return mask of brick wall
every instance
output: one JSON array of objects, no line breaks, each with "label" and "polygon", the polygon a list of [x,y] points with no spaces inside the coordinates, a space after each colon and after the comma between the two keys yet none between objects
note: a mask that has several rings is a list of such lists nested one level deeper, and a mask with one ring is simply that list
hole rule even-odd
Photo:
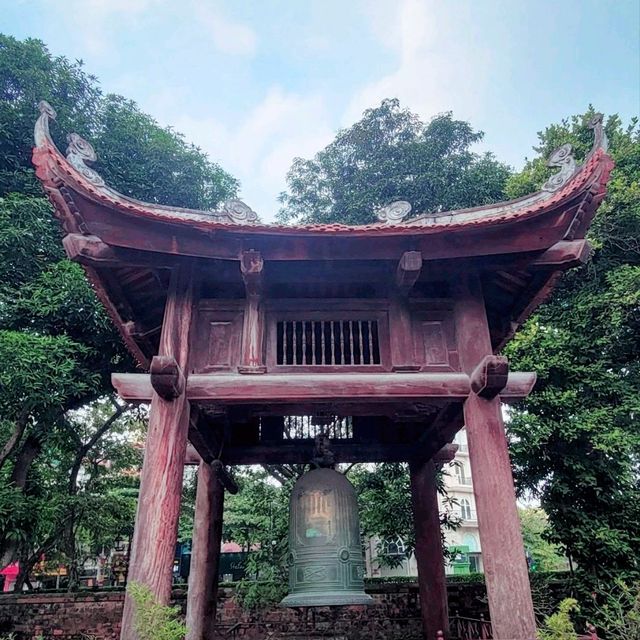
[{"label": "brick wall", "polygon": [[[244,611],[237,603],[232,589],[222,588],[219,595],[218,621],[221,638],[232,637],[226,634],[235,626],[237,637],[246,640],[283,637],[292,638],[324,633],[325,638],[339,638],[343,640],[412,640],[420,638],[419,599],[417,585],[410,583],[398,584],[380,584],[367,590],[375,600],[375,604],[368,607],[319,608],[302,611],[274,607],[258,613]],[[0,633],[15,632],[20,640],[30,640],[42,634],[46,639],[55,638],[62,640],[86,640],[87,636],[102,640],[117,640],[123,599],[123,592],[82,592],[74,594],[0,594]],[[449,588],[451,613],[479,618],[481,614],[488,618],[484,586],[475,584],[451,584]],[[174,601],[184,609],[186,595],[184,591],[174,591]]]}]

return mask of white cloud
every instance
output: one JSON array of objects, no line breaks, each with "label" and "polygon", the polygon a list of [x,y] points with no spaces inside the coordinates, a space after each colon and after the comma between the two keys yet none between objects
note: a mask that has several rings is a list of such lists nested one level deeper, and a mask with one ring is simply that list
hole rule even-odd
[{"label": "white cloud", "polygon": [[193,15],[207,32],[215,46],[220,52],[231,55],[251,56],[255,53],[257,44],[257,37],[254,31],[248,26],[225,17],[215,4],[207,0],[193,0]]},{"label": "white cloud", "polygon": [[464,3],[458,3],[452,12],[451,5],[433,0],[403,0],[399,2],[385,2],[367,3],[366,10],[372,31],[381,44],[391,50],[397,58],[397,65],[394,70],[370,82],[356,91],[350,101],[343,117],[343,124],[348,125],[360,118],[363,110],[376,106],[385,98],[398,97],[404,106],[427,118],[439,112],[453,109],[458,117],[468,117],[481,92],[485,90],[488,64],[484,58],[484,52],[474,47],[473,38],[465,12]]},{"label": "white cloud", "polygon": [[[82,49],[90,55],[101,56],[108,54],[112,49],[112,37],[116,29],[121,29],[123,24],[130,24],[136,21],[154,5],[158,5],[162,0],[66,0],[63,15],[73,24],[73,29],[70,35],[80,38]],[[60,0],[49,0],[54,10],[58,10]]]},{"label": "white cloud", "polygon": [[235,128],[210,117],[200,118],[186,115],[174,117],[170,120],[177,130],[183,132],[189,140],[202,147],[211,157],[238,178],[242,184],[242,197],[266,221],[273,221],[277,208],[276,197],[285,187],[285,176],[295,156],[310,157],[331,141],[334,135],[324,99],[319,95],[302,95],[286,92],[276,85],[268,90],[261,101],[250,110]]},{"label": "white cloud", "polygon": [[[257,46],[257,36],[250,27],[225,16],[218,6],[217,2],[210,0],[183,0],[181,5],[171,0],[66,0],[64,16],[72,25],[72,36],[80,38],[82,48],[87,54],[97,57],[114,54],[113,41],[115,37],[124,34],[127,28],[136,27],[144,20],[148,20],[152,11],[170,16],[177,22],[184,22],[190,25],[197,24],[207,35],[217,51],[229,55],[249,56],[254,54]],[[47,0],[56,11],[60,0]]]}]

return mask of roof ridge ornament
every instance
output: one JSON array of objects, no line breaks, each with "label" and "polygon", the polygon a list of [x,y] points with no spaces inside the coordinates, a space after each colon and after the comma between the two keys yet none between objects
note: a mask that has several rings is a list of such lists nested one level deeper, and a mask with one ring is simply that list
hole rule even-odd
[{"label": "roof ridge ornament", "polygon": [[594,131],[594,140],[593,147],[590,154],[591,156],[597,149],[601,149],[606,152],[608,149],[608,139],[604,127],[604,115],[601,113],[597,113],[589,120],[588,127]]},{"label": "roof ridge ornament", "polygon": [[402,200],[391,203],[377,210],[376,213],[377,218],[382,222],[389,224],[393,224],[398,223],[408,216],[412,209],[412,206],[409,202]]},{"label": "roof ridge ornament", "polygon": [[47,101],[43,100],[38,103],[38,109],[40,113],[35,125],[34,132],[35,143],[37,147],[43,146],[46,141],[51,139],[49,129],[49,122],[56,119],[57,115],[55,110]]},{"label": "roof ridge ornament", "polygon": [[599,149],[601,149],[606,152],[608,147],[608,140],[603,125],[604,117],[602,113],[596,113],[589,121],[587,126],[594,131],[594,139],[592,148],[582,165],[577,164],[573,155],[573,148],[570,143],[566,143],[554,150],[547,162],[547,166],[552,167],[559,167],[560,171],[548,179],[541,188],[542,191],[555,192],[569,182],[573,177],[584,165],[591,156]]},{"label": "roof ridge ornament", "polygon": [[221,212],[227,215],[234,223],[242,223],[246,222],[251,223],[258,221],[258,214],[253,210],[244,202],[238,199],[229,199],[222,204]]},{"label": "roof ridge ornament", "polygon": [[554,192],[567,184],[576,172],[578,166],[573,155],[573,146],[569,143],[565,143],[553,151],[547,162],[547,166],[552,167],[559,167],[560,171],[549,178],[542,186],[542,191]]},{"label": "roof ridge ornament", "polygon": [[70,133],[67,137],[68,146],[66,152],[66,157],[69,163],[86,179],[94,185],[100,187],[105,186],[105,181],[96,171],[86,164],[88,162],[97,162],[97,155],[92,145],[77,133]]}]

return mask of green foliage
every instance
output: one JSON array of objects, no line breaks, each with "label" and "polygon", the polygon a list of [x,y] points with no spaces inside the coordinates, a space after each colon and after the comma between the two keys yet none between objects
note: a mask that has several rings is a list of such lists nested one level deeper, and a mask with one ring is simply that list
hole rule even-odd
[{"label": "green foliage", "polygon": [[8,513],[0,528],[0,556],[5,563],[19,558],[24,568],[46,551],[47,557],[67,562],[70,569],[81,563],[85,553],[111,543],[116,536],[130,534],[137,491],[133,473],[140,465],[140,455],[126,438],[137,438],[141,416],[131,411],[109,422],[115,406],[105,397],[112,392],[110,373],[134,366],[120,338],[89,285],[81,267],[64,259],[58,224],[34,174],[31,157],[38,101],[46,99],[59,114],[51,135],[63,151],[66,135],[74,130],[91,141],[100,157],[96,167],[114,187],[133,197],[185,207],[212,208],[236,192],[238,182],[172,129],[161,127],[133,103],[119,96],[103,95],[96,78],[83,71],[82,63],[51,55],[43,43],[0,35],[0,360],[0,513]]},{"label": "green foliage", "polygon": [[293,482],[284,486],[275,482],[265,470],[249,468],[236,475],[240,490],[237,495],[228,497],[225,502],[223,538],[237,543],[249,553],[245,568],[247,574],[259,580],[275,580],[287,584],[287,569],[285,559],[288,548],[289,497]]},{"label": "green foliage", "polygon": [[179,607],[173,607],[158,604],[152,592],[148,587],[131,582],[126,589],[134,603],[134,624],[139,640],[183,640],[187,631],[186,626],[178,619]]},{"label": "green foliage", "polygon": [[[415,536],[408,465],[396,463],[392,464],[356,465],[351,472],[349,477],[357,491],[361,529],[364,536],[378,538],[377,559],[384,566],[397,566],[407,557],[413,553],[415,546]],[[459,518],[454,514],[453,507],[456,501],[446,496],[441,475],[439,481],[439,489],[443,497],[444,510],[440,513],[441,529],[456,529],[459,525]],[[391,555],[387,552],[387,541],[401,538],[405,546],[405,556]]]},{"label": "green foliage", "polygon": [[548,517],[541,508],[528,507],[519,509],[519,513],[524,545],[532,560],[531,571],[556,571],[564,568],[566,563],[559,552],[558,544],[553,544],[548,541],[549,530]]},{"label": "green foliage", "polygon": [[[616,163],[606,198],[589,233],[596,252],[589,264],[566,275],[550,301],[529,320],[506,350],[514,369],[537,371],[538,381],[533,394],[511,416],[509,427],[512,457],[519,489],[538,495],[550,522],[547,537],[575,561],[579,592],[583,609],[592,606],[590,592],[607,589],[617,577],[636,580],[640,575],[637,551],[640,546],[640,485],[639,481],[640,435],[636,422],[640,411],[640,197],[640,131],[635,120],[625,129],[615,115],[606,124],[612,154]],[[539,184],[545,177],[542,158],[560,143],[571,142],[582,156],[589,147],[592,132],[584,125],[594,112],[549,127],[541,135],[540,157],[530,162],[522,173],[511,180],[506,189],[515,197]]]},{"label": "green foliage", "polygon": [[613,592],[600,595],[604,598],[604,603],[596,608],[596,622],[605,631],[607,640],[638,640],[640,636],[640,582],[630,586],[621,581],[617,581]]},{"label": "green foliage", "polygon": [[576,600],[572,598],[567,598],[561,602],[557,612],[551,615],[546,618],[542,627],[538,632],[538,636],[539,640],[577,640],[577,635],[570,614],[580,611]]},{"label": "green foliage", "polygon": [[424,125],[415,114],[401,108],[398,99],[384,100],[379,107],[365,111],[362,119],[347,129],[340,131],[332,143],[310,160],[296,158],[287,175],[288,191],[280,195],[282,206],[279,219],[288,222],[365,224],[375,221],[375,209],[397,200],[406,200],[411,203],[415,214],[491,203],[501,198],[509,170],[507,166],[496,161],[491,154],[479,155],[470,151],[471,146],[482,139],[483,134],[473,130],[469,123],[453,119],[451,113],[440,114]]},{"label": "green foliage", "polygon": [[288,582],[283,580],[275,581],[250,580],[246,579],[236,583],[235,589],[235,593],[238,603],[245,609],[251,611],[257,611],[269,608],[276,605],[287,595],[288,589]]}]

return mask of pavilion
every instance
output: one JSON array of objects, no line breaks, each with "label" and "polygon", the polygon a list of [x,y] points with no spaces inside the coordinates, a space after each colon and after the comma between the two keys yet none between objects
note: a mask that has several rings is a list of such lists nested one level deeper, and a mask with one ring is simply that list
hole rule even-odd
[{"label": "pavilion", "polygon": [[[582,164],[577,163],[568,144],[556,150],[548,163],[558,170],[537,193],[516,200],[465,210],[410,215],[409,203],[395,202],[377,211],[380,223],[355,227],[338,224],[283,226],[265,224],[243,203],[231,200],[215,211],[197,211],[140,202],[112,190],[88,164],[97,158],[91,145],[74,133],[64,156],[48,134],[54,110],[41,102],[33,158],[36,171],[60,221],[67,256],[80,263],[142,372],[113,375],[114,388],[127,401],[152,402],[128,579],[148,585],[161,603],[169,600],[184,465],[188,440],[198,452],[200,463],[187,617],[190,640],[210,639],[214,622],[224,489],[234,487],[226,468],[234,465],[307,463],[313,455],[313,441],[283,439],[285,419],[291,416],[345,417],[353,432],[330,443],[338,462],[407,461],[410,468],[424,637],[435,640],[438,629],[448,633],[446,591],[435,482],[437,466],[452,456],[451,440],[466,425],[494,638],[530,640],[537,635],[500,403],[525,397],[533,388],[536,374],[510,372],[507,359],[497,354],[532,311],[548,296],[562,271],[583,263],[591,252],[585,235],[604,194],[613,162],[607,154],[601,115],[593,119],[595,145]],[[121,639],[134,640],[131,600],[126,599]]]}]

